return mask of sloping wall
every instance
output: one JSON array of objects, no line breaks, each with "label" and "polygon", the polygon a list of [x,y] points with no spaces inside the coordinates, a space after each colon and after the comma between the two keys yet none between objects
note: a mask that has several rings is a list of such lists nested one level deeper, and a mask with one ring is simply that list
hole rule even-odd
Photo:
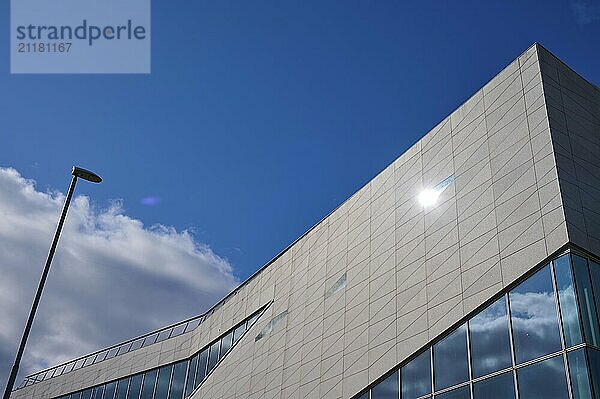
[{"label": "sloping wall", "polygon": [[551,129],[552,140],[557,161],[560,184],[569,237],[572,242],[596,254],[600,254],[600,89],[585,80],[546,50],[542,49],[540,53],[542,74]]},{"label": "sloping wall", "polygon": [[[274,303],[196,392],[192,398],[349,398],[417,351],[568,242],[567,227],[560,190],[547,107],[539,60],[545,50],[535,44],[324,220],[243,285],[194,332],[111,360],[17,391],[15,398],[45,398],[96,384],[187,357],[269,301]],[[450,182],[434,207],[424,208],[417,199],[422,189],[433,188],[443,181]],[[287,315],[264,337],[256,341],[257,334],[271,319],[287,310]],[[346,276],[346,282],[338,292],[331,288]]]},{"label": "sloping wall", "polygon": [[[263,322],[287,309],[288,316],[268,337],[257,341],[248,338],[220,365],[193,398],[285,398],[350,397],[440,334],[566,243],[567,231],[561,200],[539,64],[540,46],[534,45],[388,167],[264,271],[274,288],[274,305]],[[455,180],[441,194],[437,206],[425,210],[416,198],[422,189],[433,187],[450,176]],[[347,287],[326,299],[325,293],[346,272]]]}]

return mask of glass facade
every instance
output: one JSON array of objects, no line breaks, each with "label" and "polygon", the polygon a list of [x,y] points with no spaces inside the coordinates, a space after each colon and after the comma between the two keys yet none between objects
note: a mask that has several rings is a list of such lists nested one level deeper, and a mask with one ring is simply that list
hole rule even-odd
[{"label": "glass facade", "polygon": [[472,372],[474,377],[480,377],[506,368],[511,366],[511,357],[509,324],[507,316],[507,306],[505,298],[502,297],[475,316],[469,321],[470,339],[472,358]]},{"label": "glass facade", "polygon": [[431,374],[431,350],[427,350],[418,356],[412,361],[401,368],[402,397],[406,399],[415,399],[431,393],[431,387],[432,383]]},{"label": "glass facade", "polygon": [[355,397],[362,399],[390,398],[403,399],[543,399],[549,398],[582,399],[600,399],[600,347],[600,325],[599,321],[600,299],[600,265],[578,254],[568,253],[539,268],[532,274],[460,325],[449,331],[433,344],[395,368],[384,378]]},{"label": "glass facade", "polygon": [[467,329],[465,324],[452,332],[433,346],[434,370],[434,386],[436,391],[467,381],[469,378],[467,348]]},{"label": "glass facade", "polygon": [[164,328],[102,350],[51,368],[33,374],[26,377],[18,389],[76,370],[136,350],[191,331],[200,325],[217,306],[209,312]]},{"label": "glass facade", "polygon": [[225,333],[218,339],[195,354],[191,358],[134,375],[81,391],[62,396],[57,399],[181,399],[189,397],[192,393],[204,380],[211,371],[249,329],[266,308],[262,308],[244,321]]}]

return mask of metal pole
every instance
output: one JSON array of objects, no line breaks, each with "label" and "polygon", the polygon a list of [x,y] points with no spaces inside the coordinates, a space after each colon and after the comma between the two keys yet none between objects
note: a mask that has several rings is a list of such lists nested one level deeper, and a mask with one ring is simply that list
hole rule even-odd
[{"label": "metal pole", "polygon": [[20,363],[32,325],[45,283],[62,229],[77,180],[77,176],[73,175],[69,189],[62,211],[61,215],[46,262],[45,267],[41,276],[27,322],[21,340],[9,378],[4,392],[3,399],[9,399],[18,373]]}]

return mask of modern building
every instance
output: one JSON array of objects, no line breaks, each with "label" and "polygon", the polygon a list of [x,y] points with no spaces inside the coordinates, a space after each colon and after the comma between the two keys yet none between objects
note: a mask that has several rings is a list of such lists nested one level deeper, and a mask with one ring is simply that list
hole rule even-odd
[{"label": "modern building", "polygon": [[11,396],[15,398],[108,399],[351,398],[454,399],[600,398],[600,90],[536,43],[423,137],[382,172],[204,315],[31,375]]}]

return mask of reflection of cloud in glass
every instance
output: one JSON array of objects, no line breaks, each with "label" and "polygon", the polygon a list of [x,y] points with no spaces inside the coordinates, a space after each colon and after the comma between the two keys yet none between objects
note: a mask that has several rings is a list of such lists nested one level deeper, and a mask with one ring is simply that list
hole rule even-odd
[{"label": "reflection of cloud in glass", "polygon": [[578,344],[581,340],[581,334],[579,330],[579,323],[577,307],[573,286],[571,285],[564,289],[559,291],[560,304],[562,312],[562,316],[565,333],[573,340],[572,344]]},{"label": "reflection of cloud in glass", "polygon": [[555,273],[562,319],[563,323],[563,327],[566,345],[571,346],[582,342],[582,333],[579,323],[578,310],[576,300],[576,296],[573,277],[571,269],[570,255],[565,255],[553,261]]},{"label": "reflection of cloud in glass", "polygon": [[568,396],[564,366],[563,360],[562,356],[558,356],[523,368],[518,369],[517,374],[518,379],[519,393],[521,398],[567,398]]},{"label": "reflection of cloud in glass", "polygon": [[373,387],[371,394],[371,398],[396,398],[399,396],[398,383],[398,373],[394,372],[384,380],[379,383]]},{"label": "reflection of cloud in glass", "polygon": [[149,196],[141,199],[141,203],[142,205],[153,206],[160,204],[161,200],[159,197],[155,196]]},{"label": "reflection of cloud in glass", "polygon": [[414,399],[418,397],[431,392],[431,377],[430,350],[427,350],[407,364],[401,369],[402,398],[409,399]]},{"label": "reflection of cloud in glass", "polygon": [[433,346],[434,384],[435,389],[441,389],[455,385],[468,379],[468,368],[466,328],[466,323],[448,335]]},{"label": "reflection of cloud in glass", "polygon": [[507,315],[505,297],[504,296],[471,319],[469,323],[471,334],[472,360],[473,372],[475,376],[481,376],[510,366],[511,362]]},{"label": "reflection of cloud in glass", "polygon": [[513,292],[510,296],[512,322],[518,361],[525,361],[546,354],[551,353],[560,349],[560,340],[554,300],[554,296],[552,292],[540,292],[518,293]]}]

